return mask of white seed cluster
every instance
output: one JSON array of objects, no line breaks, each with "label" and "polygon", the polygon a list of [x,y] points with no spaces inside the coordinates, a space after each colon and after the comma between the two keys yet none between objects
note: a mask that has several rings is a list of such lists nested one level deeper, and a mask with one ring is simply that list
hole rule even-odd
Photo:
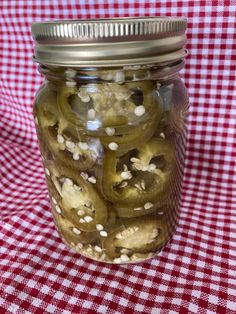
[{"label": "white seed cluster", "polygon": [[130,253],[130,250],[125,248],[123,248],[119,251],[123,254],[127,254],[126,255]]},{"label": "white seed cluster", "polygon": [[152,163],[151,164],[147,164],[145,163],[140,159],[133,157],[129,160],[133,163],[133,167],[138,170],[141,171],[155,172],[156,170],[156,165]]},{"label": "white seed cluster", "polygon": [[122,174],[121,175],[122,179],[126,180],[130,180],[132,177],[132,175],[130,171],[124,171],[120,173]]},{"label": "white seed cluster", "polygon": [[144,204],[144,209],[148,210],[149,209],[153,207],[153,203],[149,202],[148,202]]},{"label": "white seed cluster", "polygon": [[156,239],[159,234],[159,229],[155,229],[157,228],[153,229],[149,236],[149,238],[147,242],[147,244],[153,243]]},{"label": "white seed cluster", "polygon": [[56,204],[55,209],[58,214],[61,214],[62,212],[61,208],[57,205]]},{"label": "white seed cluster", "polygon": [[143,191],[141,185],[139,183],[135,183],[134,186],[135,187],[140,191]]},{"label": "white seed cluster", "polygon": [[79,186],[74,184],[73,186],[74,190],[78,191],[82,191],[82,188]]},{"label": "white seed cluster", "polygon": [[79,92],[77,93],[78,97],[82,100],[82,102],[86,103],[90,101],[90,97],[86,90],[84,89],[79,89]]},{"label": "white seed cluster", "polygon": [[144,106],[142,105],[135,107],[134,112],[135,115],[138,116],[142,116],[145,112],[146,111]]},{"label": "white seed cluster", "polygon": [[81,232],[78,228],[74,227],[73,228],[72,230],[74,234],[75,233],[77,235],[81,234]]},{"label": "white seed cluster", "polygon": [[120,255],[121,262],[127,262],[131,259],[125,254],[121,254],[121,257]]},{"label": "white seed cluster", "polygon": [[80,154],[78,152],[74,152],[73,155],[73,159],[76,161],[80,159]]},{"label": "white seed cluster", "polygon": [[152,171],[156,170],[156,165],[152,163],[148,165],[148,171],[150,172],[154,172]]},{"label": "white seed cluster", "polygon": [[77,249],[79,250],[83,248],[83,244],[82,243],[78,243],[76,246],[76,250]]},{"label": "white seed cluster", "polygon": [[123,164],[123,169],[124,171],[128,171],[128,166],[125,164]]},{"label": "white seed cluster", "polygon": [[85,216],[84,219],[85,222],[89,223],[93,221],[93,218],[90,216]]},{"label": "white seed cluster", "polygon": [[77,161],[78,160],[80,159],[80,155],[88,155],[93,158],[96,158],[97,152],[92,149],[89,147],[89,143],[83,142],[82,141],[76,143],[71,140],[72,139],[67,139],[60,133],[58,133],[57,136],[57,141],[59,144],[59,149],[61,150],[65,150],[65,149],[71,153],[72,153],[73,159]]},{"label": "white seed cluster", "polygon": [[101,230],[103,231],[100,231],[100,236],[105,237],[109,236],[108,235],[108,234],[105,230]]},{"label": "white seed cluster", "polygon": [[153,203],[149,202],[145,203],[143,207],[138,207],[132,209],[135,211],[139,211],[144,209],[147,210],[153,207]]},{"label": "white seed cluster", "polygon": [[83,179],[88,181],[89,182],[93,184],[96,184],[97,181],[95,177],[93,176],[89,176],[88,173],[84,172],[81,172],[80,174]]},{"label": "white seed cluster", "polygon": [[108,136],[113,136],[115,133],[115,128],[111,127],[107,127],[106,126],[105,131]]},{"label": "white seed cluster", "polygon": [[77,215],[80,216],[84,216],[85,215],[85,211],[82,209],[81,209],[77,211]]},{"label": "white seed cluster", "polygon": [[95,251],[100,252],[98,253],[102,252],[102,248],[101,247],[96,245],[95,248],[94,246]]},{"label": "white seed cluster", "polygon": [[64,183],[68,185],[69,186],[73,186],[73,181],[69,178],[65,178],[65,179]]},{"label": "white seed cluster", "polygon": [[57,202],[55,198],[53,196],[52,198],[52,202],[56,205],[57,205]]},{"label": "white seed cluster", "polygon": [[140,159],[133,157],[129,160],[133,163],[141,162],[140,161]]},{"label": "white seed cluster", "polygon": [[86,180],[89,178],[88,174],[84,172],[81,172],[80,174],[83,179]]},{"label": "white seed cluster", "polygon": [[75,246],[75,249],[81,253],[82,255],[87,257],[90,258],[100,261],[108,261],[110,260],[106,254],[100,246],[96,245],[94,246],[90,244],[86,244],[82,245],[80,242],[79,244]]},{"label": "white seed cluster", "polygon": [[135,183],[134,185],[138,190],[143,191],[146,189],[145,183],[144,180],[142,180],[138,183]]},{"label": "white seed cluster", "polygon": [[90,208],[92,205],[93,204],[89,201],[85,201],[84,205],[88,208]]},{"label": "white seed cluster", "polygon": [[121,233],[119,233],[114,237],[119,240],[123,239],[123,237]]},{"label": "white seed cluster", "polygon": [[75,143],[69,140],[65,140],[67,141],[65,143],[67,148],[73,150],[75,147]]},{"label": "white seed cluster", "polygon": [[96,178],[93,176],[92,176],[88,178],[88,181],[93,184],[96,184]]},{"label": "white seed cluster", "polygon": [[140,183],[141,188],[142,188],[144,191],[146,187],[145,183],[146,182],[142,179]]},{"label": "white seed cluster", "polygon": [[116,151],[118,148],[119,147],[117,143],[113,142],[112,142],[108,144],[109,149],[113,151]]},{"label": "white seed cluster", "polygon": [[130,260],[129,256],[128,256],[125,254],[121,254],[120,257],[113,259],[113,262],[117,264],[129,262]]},{"label": "white seed cluster", "polygon": [[64,137],[60,134],[57,135],[57,140],[59,144],[63,144],[65,141]]},{"label": "white seed cluster", "polygon": [[89,119],[92,120],[94,120],[96,115],[96,111],[93,109],[89,109],[88,111],[88,115],[87,113]]},{"label": "white seed cluster", "polygon": [[103,225],[99,224],[96,224],[96,228],[98,231],[102,231],[104,229]]},{"label": "white seed cluster", "polygon": [[123,188],[127,186],[128,184],[128,182],[127,181],[123,181],[121,184],[120,183],[118,187],[120,188]]}]

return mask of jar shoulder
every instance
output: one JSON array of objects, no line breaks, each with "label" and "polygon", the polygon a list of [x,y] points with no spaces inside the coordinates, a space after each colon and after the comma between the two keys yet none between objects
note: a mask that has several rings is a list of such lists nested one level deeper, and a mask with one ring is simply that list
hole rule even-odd
[{"label": "jar shoulder", "polygon": [[33,110],[35,115],[39,113],[37,112],[44,109],[47,110],[55,106],[57,98],[57,93],[56,89],[52,87],[52,84],[48,82],[44,82],[36,93],[33,105]]}]

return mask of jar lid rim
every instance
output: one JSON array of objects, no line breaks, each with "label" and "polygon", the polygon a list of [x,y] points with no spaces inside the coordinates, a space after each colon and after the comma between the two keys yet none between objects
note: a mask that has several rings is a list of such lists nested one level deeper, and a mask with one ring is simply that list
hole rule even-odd
[{"label": "jar lid rim", "polygon": [[38,23],[31,24],[31,32],[36,43],[35,52],[35,58],[38,62],[51,64],[52,54],[54,63],[61,64],[67,64],[71,59],[76,60],[75,64],[83,64],[87,62],[94,66],[99,66],[102,60],[116,64],[115,59],[120,64],[125,55],[126,63],[129,59],[132,65],[136,58],[137,59],[173,52],[182,49],[186,41],[186,37],[185,33],[188,20],[184,17],[141,17],[102,19],[80,20],[61,20]]}]

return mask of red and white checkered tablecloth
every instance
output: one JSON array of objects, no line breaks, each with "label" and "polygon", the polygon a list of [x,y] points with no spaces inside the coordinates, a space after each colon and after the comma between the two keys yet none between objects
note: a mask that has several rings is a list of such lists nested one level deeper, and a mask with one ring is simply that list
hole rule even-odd
[{"label": "red and white checkered tablecloth", "polygon": [[[140,1],[44,0],[0,0],[0,7],[0,203],[0,313],[40,313],[68,314],[73,313],[108,313],[146,313],[150,314],[171,313],[229,314],[236,312],[236,76],[236,0],[166,1]],[[148,262],[128,266],[104,265],[81,257],[66,247],[60,239],[54,227],[47,192],[32,116],[32,104],[34,95],[42,80],[32,59],[33,44],[30,32],[30,22],[55,19],[69,19],[124,16],[141,16],[146,15],[188,16],[188,48],[190,52],[182,75],[190,93],[191,109],[186,168],[180,221],[177,231],[172,240],[157,257]]]}]

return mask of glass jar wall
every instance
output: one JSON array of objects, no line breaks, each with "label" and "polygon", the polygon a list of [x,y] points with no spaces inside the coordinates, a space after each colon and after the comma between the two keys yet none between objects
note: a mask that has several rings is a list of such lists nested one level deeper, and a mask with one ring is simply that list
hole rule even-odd
[{"label": "glass jar wall", "polygon": [[145,260],[155,255],[169,240],[176,226],[180,201],[186,140],[186,120],[188,109],[188,99],[185,87],[180,78],[178,72],[183,65],[182,60],[171,64],[144,66],[133,66],[105,68],[61,67],[40,66],[40,71],[48,78],[35,97],[34,115],[48,186],[54,220],[60,234],[65,243],[82,255],[98,261],[113,263],[131,263]]}]

